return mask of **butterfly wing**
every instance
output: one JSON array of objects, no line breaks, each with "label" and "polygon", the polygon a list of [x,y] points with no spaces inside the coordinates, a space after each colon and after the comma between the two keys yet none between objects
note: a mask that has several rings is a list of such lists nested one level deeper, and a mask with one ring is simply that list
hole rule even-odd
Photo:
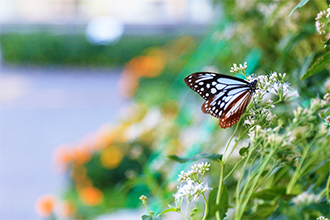
[{"label": "butterfly wing", "polygon": [[251,99],[252,95],[252,93],[247,90],[246,91],[239,95],[236,99],[231,102],[230,103],[224,112],[219,120],[219,124],[221,128],[225,128],[230,127],[237,123],[245,110]]},{"label": "butterfly wing", "polygon": [[197,92],[200,96],[206,100],[202,106],[202,111],[215,117],[220,118],[219,125],[223,128],[230,127],[238,122],[238,121],[248,104],[250,100],[252,95],[251,88],[248,82],[244,80],[234,77],[221,74],[212,73],[208,72],[201,72],[197,73],[193,73],[185,78],[185,84],[193,90]]},{"label": "butterfly wing", "polygon": [[185,78],[184,80],[187,86],[198,93],[200,96],[206,100],[208,100],[219,92],[233,87],[246,87],[248,83],[248,82],[239,78],[234,77],[216,73],[208,72],[198,72],[190,75]]}]

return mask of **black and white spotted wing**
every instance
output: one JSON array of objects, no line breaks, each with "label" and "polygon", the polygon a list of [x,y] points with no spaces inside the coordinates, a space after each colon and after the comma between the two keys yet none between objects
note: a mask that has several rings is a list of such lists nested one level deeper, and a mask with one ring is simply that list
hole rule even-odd
[{"label": "black and white spotted wing", "polygon": [[188,76],[184,80],[188,87],[197,92],[200,96],[206,100],[201,108],[203,112],[211,115],[220,119],[219,123],[222,128],[230,127],[238,122],[238,121],[251,99],[253,93],[256,89],[257,80],[250,83],[242,79],[231,76],[216,73],[206,72],[198,72],[192,74]]}]

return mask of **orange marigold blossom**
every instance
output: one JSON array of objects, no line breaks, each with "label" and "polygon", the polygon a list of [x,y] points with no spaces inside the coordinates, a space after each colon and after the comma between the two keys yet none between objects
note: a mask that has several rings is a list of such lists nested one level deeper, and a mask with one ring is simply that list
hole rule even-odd
[{"label": "orange marigold blossom", "polygon": [[88,162],[91,159],[92,155],[90,149],[87,148],[89,147],[83,146],[78,146],[74,148],[72,152],[73,154],[73,161],[79,164],[84,164]]},{"label": "orange marigold blossom", "polygon": [[102,166],[108,169],[113,169],[119,166],[124,156],[124,153],[123,153],[121,148],[117,146],[111,146],[102,150],[101,154],[100,159]]},{"label": "orange marigold blossom", "polygon": [[35,209],[36,207],[36,212],[41,216],[45,218],[49,217],[53,213],[55,206],[57,202],[57,198],[53,195],[47,194],[49,195],[44,195],[38,198],[38,199],[36,202]]},{"label": "orange marigold blossom", "polygon": [[103,200],[103,195],[102,191],[95,187],[91,186],[92,187],[88,187],[80,189],[78,193],[80,198],[85,205],[91,206],[95,206],[101,204]]},{"label": "orange marigold blossom", "polygon": [[135,75],[142,77],[148,77],[152,78],[158,76],[161,72],[163,69],[165,65],[165,61],[160,57],[154,56],[156,57],[150,56],[138,56],[129,61],[124,68],[125,68],[125,70],[134,74]]}]

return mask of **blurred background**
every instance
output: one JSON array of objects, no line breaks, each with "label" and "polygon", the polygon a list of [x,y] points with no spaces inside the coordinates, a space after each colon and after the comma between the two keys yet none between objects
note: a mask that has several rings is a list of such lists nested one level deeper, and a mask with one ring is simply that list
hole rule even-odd
[{"label": "blurred background", "polygon": [[[307,106],[311,98],[322,97],[329,89],[329,71],[325,65],[313,76],[304,81],[299,80],[306,72],[310,64],[324,54],[324,39],[316,32],[315,19],[318,12],[328,7],[327,0],[312,1],[289,16],[291,12],[300,1],[214,0],[2,0],[0,8],[0,69],[0,219],[113,219],[140,219],[145,212],[138,198],[143,194],[149,196],[150,208],[157,213],[171,203],[177,184],[177,176],[181,170],[188,168],[190,163],[181,164],[168,160],[167,155],[172,154],[189,157],[201,152],[220,153],[234,129],[219,129],[217,120],[201,113],[200,108],[202,100],[185,86],[183,80],[185,76],[197,71],[214,71],[228,74],[233,63],[248,63],[247,74],[265,75],[272,71],[287,73],[286,79],[300,94],[299,100],[292,104],[284,103],[276,109],[276,114],[285,118],[292,117],[292,110],[298,105]],[[210,177],[208,185],[217,184],[217,170]],[[235,179],[229,179],[229,186],[235,185]]]},{"label": "blurred background", "polygon": [[[59,195],[64,194],[68,178],[61,166],[65,158],[55,158],[58,153],[62,157],[65,150],[71,151],[78,148],[99,130],[105,134],[110,124],[118,123],[118,118],[125,106],[129,106],[132,100],[130,94],[123,93],[119,85],[120,75],[123,71],[125,63],[144,52],[147,48],[163,46],[170,41],[182,36],[190,35],[199,38],[205,35],[214,13],[213,7],[208,0],[126,0],[122,1],[110,0],[13,0],[3,0],[0,7],[1,43],[0,48],[1,60],[0,91],[1,119],[0,136],[0,219],[34,219],[41,218],[35,208],[38,198],[48,194]],[[139,214],[134,216],[139,220]]]}]

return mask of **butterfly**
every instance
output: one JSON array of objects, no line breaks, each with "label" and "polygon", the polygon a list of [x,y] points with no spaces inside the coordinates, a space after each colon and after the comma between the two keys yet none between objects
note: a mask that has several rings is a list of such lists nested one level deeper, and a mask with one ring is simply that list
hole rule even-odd
[{"label": "butterfly", "polygon": [[187,86],[199,94],[203,98],[206,100],[201,108],[204,113],[209,114],[219,119],[219,124],[221,128],[225,128],[230,127],[237,123],[250,101],[252,96],[256,89],[257,81],[248,82],[242,79],[235,77],[222,74],[215,73],[209,72],[196,72],[186,77],[184,80]]}]

